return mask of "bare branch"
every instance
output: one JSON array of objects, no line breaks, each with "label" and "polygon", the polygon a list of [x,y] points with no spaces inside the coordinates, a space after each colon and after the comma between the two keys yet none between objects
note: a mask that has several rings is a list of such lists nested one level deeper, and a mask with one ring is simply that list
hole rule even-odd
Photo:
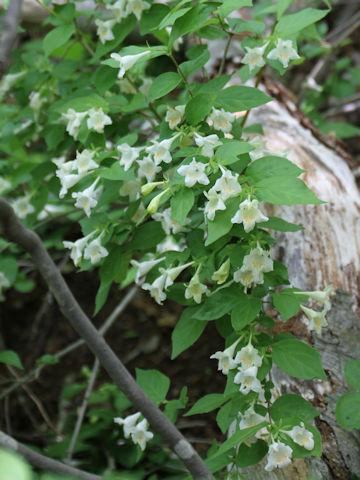
[{"label": "bare branch", "polygon": [[17,244],[27,251],[31,256],[49,288],[52,292],[63,314],[78,333],[83,338],[115,383],[150,423],[153,430],[160,435],[188,469],[194,479],[210,479],[214,478],[201,458],[186,439],[144,392],[138,385],[125,367],[105,341],[82,310],[47,251],[44,247],[38,235],[32,231],[25,228],[15,214],[12,208],[5,199],[0,198],[0,234],[8,240]]},{"label": "bare branch", "polygon": [[8,448],[17,452],[23,456],[31,465],[42,470],[43,470],[60,474],[73,476],[83,480],[101,480],[100,476],[86,472],[64,464],[58,461],[49,458],[19,443],[11,437],[0,431],[0,446]]},{"label": "bare branch", "polygon": [[21,8],[22,0],[10,0],[7,10],[3,18],[3,27],[2,34],[0,38],[0,80],[5,72],[10,62],[10,55],[16,38],[18,26],[20,21]]}]

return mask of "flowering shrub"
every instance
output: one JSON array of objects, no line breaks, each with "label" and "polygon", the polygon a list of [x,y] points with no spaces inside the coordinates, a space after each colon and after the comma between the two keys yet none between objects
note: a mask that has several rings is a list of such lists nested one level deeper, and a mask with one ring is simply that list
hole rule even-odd
[{"label": "flowering shrub", "polygon": [[[208,322],[213,320],[224,339],[224,349],[211,355],[227,380],[225,391],[201,397],[185,415],[204,413],[218,409],[217,420],[220,430],[229,437],[222,445],[213,444],[205,461],[210,472],[234,471],[243,461],[242,445],[248,446],[248,466],[267,456],[266,471],[287,466],[293,458],[321,454],[321,437],[310,421],[319,413],[299,395],[277,396],[271,378],[272,364],[300,379],[327,379],[317,351],[289,334],[272,334],[273,319],[265,314],[264,302],[270,302],[285,322],[302,309],[309,321],[309,329],[319,334],[326,323],[331,286],[320,292],[303,292],[289,285],[286,267],[271,257],[272,230],[295,231],[303,227],[263,214],[264,202],[276,204],[322,203],[298,177],[303,171],[286,159],[286,152],[268,152],[262,138],[249,133],[262,128],[246,124],[250,110],[273,100],[257,87],[266,65],[283,74],[288,67],[303,60],[297,42],[306,39],[306,29],[325,16],[328,10],[309,8],[293,13],[285,13],[292,1],[280,1],[268,8],[249,10],[246,20],[232,13],[240,6],[252,6],[252,2],[175,1],[164,4],[140,0],[99,2],[95,10],[79,12],[75,1],[53,6],[46,21],[52,28],[42,41],[28,41],[0,85],[3,98],[0,148],[6,158],[0,166],[0,191],[26,226],[39,232],[46,241],[48,222],[61,216],[81,226],[82,236],[72,241],[68,230],[56,232],[46,243],[47,248],[69,249],[74,266],[82,271],[98,269],[100,285],[95,301],[95,314],[102,308],[114,281],[122,289],[134,282],[161,304],[168,298],[186,306],[172,334],[172,359],[178,356],[202,335]],[[8,288],[31,289],[31,283],[17,267],[18,248],[2,239],[0,266],[0,293],[4,299]],[[113,419],[123,428],[125,439],[131,439],[143,451],[154,439],[144,412]],[[169,386],[163,376],[152,370],[142,374],[141,388],[151,397],[154,383],[161,385],[155,403],[164,404]],[[210,57],[208,42],[223,38],[228,40],[219,72],[205,70]],[[226,51],[232,41],[242,50],[242,68],[225,74]],[[90,30],[80,29],[78,19],[84,16],[96,26],[96,39]],[[174,423],[177,409],[186,407],[180,400],[175,409],[164,412]],[[325,307],[320,312],[303,305],[310,299]],[[177,50],[185,44],[187,60],[181,61]],[[130,34],[138,28],[141,36],[133,43]],[[269,17],[273,24],[270,31],[266,24]],[[235,40],[241,32],[243,40]]]}]

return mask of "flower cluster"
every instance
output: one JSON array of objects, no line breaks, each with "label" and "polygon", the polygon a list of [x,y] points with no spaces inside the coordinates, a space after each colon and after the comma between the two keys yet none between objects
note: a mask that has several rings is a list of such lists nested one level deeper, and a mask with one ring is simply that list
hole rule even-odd
[{"label": "flower cluster", "polygon": [[98,232],[94,231],[86,236],[73,242],[67,241],[63,242],[65,248],[67,248],[71,250],[70,256],[73,261],[75,266],[80,266],[82,258],[90,260],[91,264],[95,264],[99,262],[101,258],[108,256],[108,251],[101,244],[101,240],[104,236],[104,232],[90,242],[89,240]]},{"label": "flower cluster", "polygon": [[148,431],[148,423],[146,419],[144,419],[139,422],[138,421],[142,413],[138,412],[132,415],[123,418],[119,417],[114,418],[114,422],[118,424],[123,427],[124,435],[125,439],[130,437],[134,444],[138,444],[143,452],[146,447],[146,443],[154,437],[153,433]]},{"label": "flower cluster", "polygon": [[237,270],[234,274],[234,281],[240,283],[245,287],[245,291],[252,286],[264,283],[264,273],[269,272],[273,270],[273,262],[269,255],[269,251],[262,249],[258,243],[256,248],[251,250],[249,254],[244,257],[243,264],[241,268]]},{"label": "flower cluster", "polygon": [[103,133],[105,125],[111,125],[112,121],[110,117],[104,113],[103,108],[92,108],[86,111],[78,112],[71,108],[70,108],[64,113],[62,113],[62,117],[66,123],[66,131],[75,139],[77,139],[82,122],[87,116],[87,128],[98,133]]},{"label": "flower cluster", "polygon": [[[290,60],[295,60],[301,58],[293,47],[291,40],[283,40],[278,37],[276,47],[271,50],[267,55],[267,58],[271,60],[276,60],[282,63],[283,67],[286,68],[288,67]],[[267,42],[263,45],[255,48],[245,47],[246,53],[241,62],[249,66],[249,70],[251,71],[256,68],[263,67],[266,63],[263,56],[269,42]]]}]

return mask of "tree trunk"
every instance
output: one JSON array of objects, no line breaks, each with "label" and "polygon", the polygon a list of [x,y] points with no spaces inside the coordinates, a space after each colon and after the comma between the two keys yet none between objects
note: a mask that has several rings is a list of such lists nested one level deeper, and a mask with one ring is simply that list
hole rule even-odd
[{"label": "tree trunk", "polygon": [[324,328],[322,337],[309,334],[301,313],[284,324],[279,322],[279,331],[289,331],[301,339],[312,344],[320,353],[328,381],[302,381],[288,376],[277,368],[273,368],[273,380],[277,390],[282,393],[292,392],[300,394],[310,401],[322,414],[315,420],[323,439],[323,454],[321,460],[314,457],[295,459],[289,467],[268,472],[264,471],[266,459],[260,464],[245,470],[251,480],[265,480],[346,479],[354,478],[353,474],[360,475],[360,431],[347,432],[337,424],[334,413],[337,400],[349,388],[344,378],[344,367],[346,360],[360,358],[360,327],[358,314],[360,259],[360,223],[359,219],[360,195],[349,165],[354,166],[346,154],[341,157],[342,149],[336,143],[332,149],[318,140],[310,130],[302,125],[302,117],[288,97],[284,104],[274,101],[251,112],[250,123],[259,123],[263,125],[268,150],[281,152],[287,149],[292,149],[287,158],[306,171],[301,177],[318,197],[328,203],[319,205],[302,205],[288,206],[266,205],[267,214],[281,217],[288,221],[303,225],[305,230],[293,233],[272,232],[277,241],[272,257],[279,259],[288,267],[290,283],[295,286],[305,290],[323,289],[327,284],[332,284],[336,293],[332,300],[332,310],[327,314],[328,327]]}]

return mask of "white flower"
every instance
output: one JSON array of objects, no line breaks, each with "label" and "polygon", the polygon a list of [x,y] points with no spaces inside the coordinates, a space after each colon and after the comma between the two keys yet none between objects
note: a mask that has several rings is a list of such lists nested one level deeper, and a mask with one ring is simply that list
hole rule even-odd
[{"label": "white flower", "polygon": [[248,142],[254,147],[254,150],[250,151],[249,154],[252,161],[253,161],[266,155],[266,149],[265,151],[266,146],[266,142],[263,140],[258,136],[257,136],[253,138]]},{"label": "white flower", "polygon": [[77,169],[79,174],[83,175],[89,171],[98,167],[98,165],[93,159],[95,155],[95,151],[91,151],[91,150],[86,149],[81,152],[77,151],[75,160],[73,164],[73,167]]},{"label": "white flower", "polygon": [[255,223],[267,221],[268,219],[260,210],[258,206],[259,202],[255,199],[251,200],[249,198],[240,203],[239,209],[236,213],[231,219],[231,223],[243,223],[245,232],[249,232],[255,227]]},{"label": "white flower", "polygon": [[220,110],[213,107],[212,109],[212,113],[210,114],[209,119],[213,122],[213,126],[215,130],[220,130],[224,132],[224,133],[228,133],[231,131],[232,127],[232,123],[235,119],[235,115],[234,114],[229,112],[225,112],[222,108]]},{"label": "white flower", "polygon": [[2,100],[7,93],[12,87],[12,86],[16,84],[18,80],[24,76],[25,76],[26,72],[27,71],[23,71],[18,73],[12,74],[8,74],[3,76],[0,82],[0,100]]},{"label": "white flower", "polygon": [[260,367],[262,363],[262,357],[258,353],[258,351],[250,342],[247,346],[242,348],[237,354],[234,361],[238,364],[241,363],[242,367],[246,369],[250,367]]},{"label": "white flower", "polygon": [[[152,78],[145,77],[147,78],[143,78],[143,83],[140,85],[139,90],[142,93],[147,97],[149,93],[150,89],[151,86],[153,82]],[[143,123],[142,128],[143,130],[144,125]],[[151,123],[150,126],[151,128]]]},{"label": "white flower", "polygon": [[82,120],[88,115],[88,112],[76,112],[73,108],[69,108],[66,113],[62,113],[62,117],[67,121],[66,131],[75,139],[77,138]]},{"label": "white flower", "polygon": [[16,215],[20,218],[24,218],[28,215],[34,212],[35,210],[34,206],[30,203],[30,198],[29,196],[26,196],[18,198],[12,202],[12,208],[13,208]]},{"label": "white flower", "polygon": [[77,174],[68,174],[58,170],[56,173],[57,177],[58,176],[61,183],[61,187],[62,187],[59,193],[59,198],[63,198],[67,192],[69,188],[73,187],[82,177],[81,175]]},{"label": "white flower", "polygon": [[41,92],[38,92],[32,91],[29,96],[29,101],[30,99],[29,105],[32,109],[36,111],[40,110],[44,102],[45,103],[47,102],[46,98],[41,98],[40,93]]},{"label": "white flower", "polygon": [[182,225],[171,218],[171,206],[162,212],[153,213],[152,218],[158,222],[161,222],[161,225],[164,231],[167,235],[178,233],[182,231],[184,226],[189,225],[190,221],[187,217]]},{"label": "white flower", "polygon": [[161,167],[155,164],[155,162],[151,159],[152,158],[148,156],[146,157],[145,157],[141,160],[137,160],[137,162],[139,166],[138,170],[138,174],[140,178],[144,177],[146,178],[148,182],[152,182],[154,179],[157,173],[161,171]]},{"label": "white flower", "polygon": [[87,126],[89,130],[93,130],[99,133],[103,133],[104,131],[104,127],[107,125],[111,125],[112,121],[110,117],[104,113],[104,112],[101,107],[97,109],[91,108],[88,112],[89,117],[87,120]]},{"label": "white flower", "polygon": [[159,253],[163,253],[167,251],[183,251],[186,247],[185,245],[182,247],[175,241],[173,236],[171,235],[167,235],[163,241],[156,246],[156,251]]},{"label": "white flower", "polygon": [[186,286],[185,294],[184,294],[186,299],[191,299],[192,297],[197,304],[201,303],[202,295],[210,293],[210,292],[207,286],[201,283],[200,283],[198,271],[197,271],[193,277],[191,279],[187,287]]},{"label": "white flower", "polygon": [[249,254],[245,256],[243,262],[243,266],[253,269],[255,278],[258,276],[255,281],[258,283],[263,283],[263,273],[273,271],[273,262],[269,256],[270,252],[262,249],[259,245],[256,248],[251,250]]},{"label": "white flower", "polygon": [[220,169],[222,173],[222,176],[216,180],[213,189],[220,192],[221,197],[224,202],[229,198],[236,196],[242,191],[242,188],[238,181],[238,173],[233,174],[230,170],[220,166]]},{"label": "white flower", "polygon": [[251,391],[257,392],[258,393],[263,390],[260,382],[257,378],[257,367],[253,366],[245,369],[239,368],[237,373],[234,378],[234,383],[240,384],[240,392],[245,395]]},{"label": "white flower", "polygon": [[291,437],[294,442],[301,446],[310,451],[314,448],[314,440],[312,432],[308,431],[304,426],[304,422],[301,422],[300,426],[296,426],[291,429],[293,430],[287,431],[284,432]]},{"label": "white flower", "polygon": [[122,165],[123,166],[125,171],[129,170],[134,162],[139,156],[142,149],[142,147],[132,147],[130,146],[126,143],[122,143],[121,145],[117,146],[117,149],[121,155],[120,161],[120,165]]},{"label": "white flower", "polygon": [[234,274],[233,278],[235,282],[240,283],[245,287],[245,291],[247,290],[246,289],[251,287],[252,284],[259,283],[263,283],[263,278],[261,282],[260,280],[259,282],[259,276],[255,273],[253,269],[245,266],[242,266],[241,268],[234,272]]},{"label": "white flower", "polygon": [[286,466],[291,463],[292,449],[288,446],[281,442],[274,442],[269,446],[268,459],[267,464],[265,467],[265,471],[271,471],[275,468],[281,468]]},{"label": "white flower", "polygon": [[206,196],[208,200],[209,201],[205,203],[204,213],[207,218],[212,221],[213,221],[217,210],[223,210],[227,209],[220,194],[215,191],[212,187],[208,192],[204,191],[204,195]]},{"label": "white flower", "polygon": [[142,286],[143,289],[149,291],[151,296],[152,296],[159,305],[160,305],[164,304],[162,302],[166,299],[166,295],[164,291],[165,283],[166,278],[165,275],[160,275],[152,284],[146,283],[145,282]]},{"label": "white flower", "polygon": [[239,424],[240,429],[244,429],[257,425],[265,420],[266,417],[263,416],[256,413],[252,405],[251,407],[246,410],[242,416],[241,420]]},{"label": "white flower", "polygon": [[219,142],[219,137],[215,134],[209,135],[204,137],[195,132],[194,135],[195,142],[198,147],[202,147],[201,152],[201,154],[210,158],[214,156],[214,148],[218,147],[219,146],[223,144],[220,140]]},{"label": "white flower", "polygon": [[146,276],[147,273],[156,265],[166,259],[164,258],[166,257],[162,257],[158,259],[153,259],[142,262],[139,262],[135,260],[130,261],[131,265],[138,269],[137,270],[137,271],[135,279],[135,283],[139,283],[142,277]]},{"label": "white flower", "polygon": [[126,17],[127,16],[126,12],[125,14],[126,0],[118,0],[113,4],[106,4],[106,8],[112,11],[113,14],[116,22],[120,23],[122,19]]},{"label": "white flower", "polygon": [[96,232],[96,230],[95,230],[88,235],[82,238],[77,240],[74,242],[67,241],[63,241],[63,244],[65,248],[67,248],[71,250],[70,255],[70,257],[73,261],[75,266],[79,266],[83,253],[83,251],[87,245],[89,240]]},{"label": "white flower", "polygon": [[240,338],[237,340],[233,344],[223,351],[218,351],[209,357],[212,359],[218,359],[218,370],[221,370],[224,375],[228,375],[229,371],[237,366],[237,362],[233,358],[234,352],[236,347],[240,340]]},{"label": "white flower", "polygon": [[294,48],[293,48],[291,40],[286,40],[278,39],[277,42],[276,48],[270,51],[266,58],[275,60],[279,60],[282,64],[284,68],[287,68],[290,60],[300,59],[300,57]]},{"label": "white flower", "polygon": [[154,436],[152,432],[147,431],[148,425],[148,424],[145,418],[141,422],[136,425],[131,433],[131,438],[134,443],[139,445],[142,451],[144,451],[145,450],[147,441],[151,440]]},{"label": "white flower", "polygon": [[129,196],[130,203],[140,198],[141,194],[140,195],[141,189],[141,184],[139,180],[130,180],[128,181],[124,181],[124,185],[120,188],[119,193],[122,196]]},{"label": "white flower", "polygon": [[316,330],[317,333],[320,337],[322,332],[322,327],[327,326],[328,324],[326,319],[325,316],[328,311],[328,310],[324,308],[321,312],[316,311],[305,306],[301,305],[301,309],[302,309],[309,320],[309,323],[308,328],[311,332],[311,330]]},{"label": "white flower", "polygon": [[127,3],[126,11],[127,15],[131,14],[132,13],[136,16],[137,20],[140,20],[143,10],[149,9],[150,8],[150,4],[142,0],[128,0]]},{"label": "white flower", "polygon": [[99,19],[95,19],[95,24],[97,27],[97,34],[102,44],[104,44],[108,41],[114,40],[114,35],[111,29],[115,26],[116,20],[111,20],[103,21]]},{"label": "white flower", "polygon": [[145,148],[146,152],[153,156],[155,164],[158,165],[162,162],[169,163],[173,160],[170,153],[170,149],[173,142],[180,134],[179,133],[169,139],[165,139],[160,142],[155,141],[157,140],[152,140],[153,145]]},{"label": "white flower", "polygon": [[324,304],[324,308],[327,312],[331,308],[330,295],[333,291],[333,289],[332,285],[328,285],[323,291],[312,291],[308,292],[304,291],[297,291],[293,292],[294,294],[310,296],[308,297],[312,298],[312,299]]},{"label": "white flower", "polygon": [[122,93],[130,94],[134,94],[137,93],[137,89],[132,82],[127,79],[128,78],[124,78],[120,80],[118,80],[118,84]]},{"label": "white flower", "polygon": [[140,58],[150,53],[150,51],[146,51],[135,55],[129,55],[123,56],[123,57],[116,53],[113,53],[109,56],[112,58],[116,61],[119,62],[119,67],[120,69],[118,75],[118,79],[122,79],[126,71],[130,69]]},{"label": "white flower", "polygon": [[2,177],[0,177],[0,195],[11,188],[11,186],[10,182],[9,182]]},{"label": "white flower", "polygon": [[135,429],[135,425],[141,414],[142,413],[138,412],[134,414],[126,417],[125,418],[117,417],[114,418],[114,422],[122,426],[124,431],[124,437],[128,439]]},{"label": "white flower", "polygon": [[264,66],[265,62],[263,56],[265,50],[268,43],[267,43],[261,47],[249,48],[251,47],[245,47],[245,48],[247,52],[243,58],[242,61],[243,64],[247,64],[249,67],[250,72],[255,68]]},{"label": "white flower", "polygon": [[108,255],[108,251],[101,244],[101,240],[104,234],[104,232],[102,232],[99,236],[90,243],[88,245],[85,249],[84,252],[84,258],[86,259],[90,259],[90,260],[92,264],[96,264],[100,259],[107,256]]},{"label": "white flower", "polygon": [[191,187],[195,185],[195,183],[199,183],[205,185],[210,183],[208,178],[205,172],[206,164],[199,162],[197,162],[194,157],[192,161],[189,165],[183,165],[178,168],[177,171],[180,175],[185,177],[185,184],[187,187]]},{"label": "white flower", "polygon": [[99,183],[100,177],[99,177],[87,188],[81,192],[73,192],[72,198],[76,198],[75,207],[83,209],[87,217],[89,217],[91,212],[92,208],[96,207],[97,204],[102,191],[103,191],[103,187],[101,186],[95,190],[96,185]]},{"label": "white flower", "polygon": [[223,284],[227,279],[229,275],[230,269],[230,258],[228,258],[219,268],[217,271],[215,271],[211,278],[211,279],[219,284]]},{"label": "white flower", "polygon": [[164,287],[165,290],[171,286],[182,271],[193,264],[194,263],[193,261],[182,265],[180,265],[176,267],[169,267],[165,269],[161,267],[159,269],[160,273],[165,276],[165,280]]},{"label": "white flower", "polygon": [[172,107],[168,107],[168,109],[165,117],[165,121],[168,122],[170,129],[173,129],[183,121],[184,117],[185,109],[185,105],[177,105],[179,106]]}]

